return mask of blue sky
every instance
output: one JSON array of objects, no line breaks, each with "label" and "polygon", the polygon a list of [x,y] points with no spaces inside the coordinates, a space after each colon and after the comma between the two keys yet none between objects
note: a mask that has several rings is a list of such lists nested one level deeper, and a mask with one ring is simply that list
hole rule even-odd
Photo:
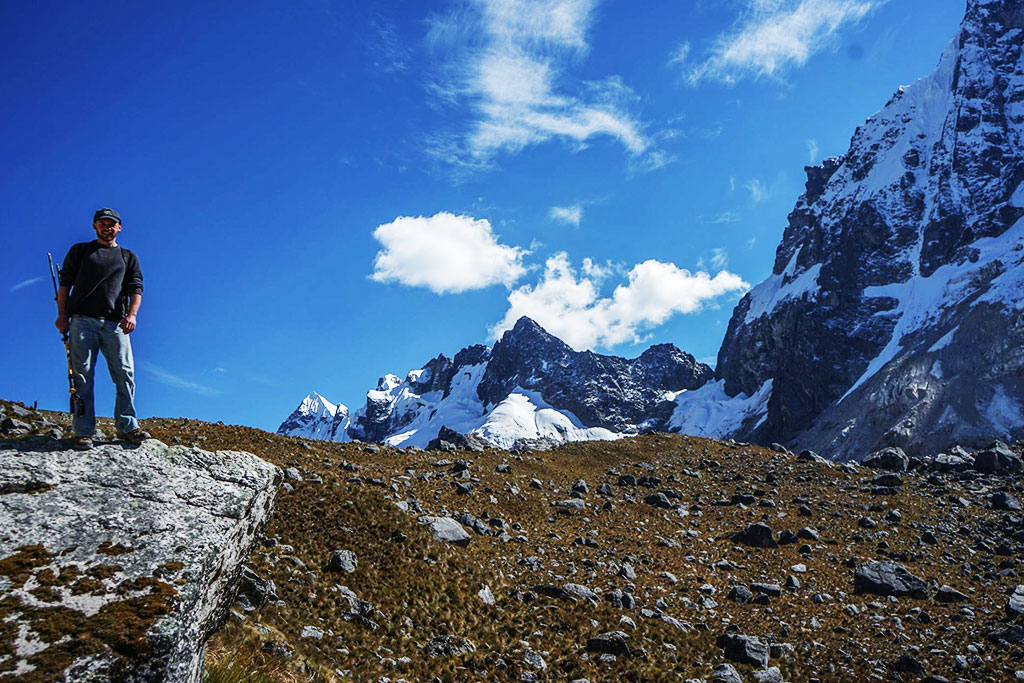
[{"label": "blue sky", "polygon": [[[93,239],[92,211],[110,205],[124,216],[119,243],[138,252],[147,286],[134,343],[140,416],[193,417],[274,429],[310,390],[355,408],[383,373],[404,374],[434,356],[492,340],[519,315],[529,314],[575,347],[632,357],[652,343],[671,342],[712,365],[733,307],[746,288],[769,275],[787,216],[804,186],[803,166],[845,151],[854,129],[888,100],[896,88],[931,72],[962,19],[963,0],[750,0],[641,3],[585,0],[473,0],[465,2],[295,2],[146,3],[2,3],[0,17],[11,39],[0,45],[4,176],[0,196],[10,228],[0,262],[0,304],[6,332],[0,342],[0,395],[57,410],[66,406],[66,382],[45,253],[61,258],[72,243]],[[97,410],[109,416],[114,389],[101,377]]]}]

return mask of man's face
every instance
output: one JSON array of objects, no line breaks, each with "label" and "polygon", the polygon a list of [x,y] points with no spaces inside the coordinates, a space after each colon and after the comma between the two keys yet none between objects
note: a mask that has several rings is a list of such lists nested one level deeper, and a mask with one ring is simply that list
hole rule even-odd
[{"label": "man's face", "polygon": [[113,242],[122,228],[121,224],[109,218],[104,218],[93,222],[96,231],[98,239],[104,242]]}]

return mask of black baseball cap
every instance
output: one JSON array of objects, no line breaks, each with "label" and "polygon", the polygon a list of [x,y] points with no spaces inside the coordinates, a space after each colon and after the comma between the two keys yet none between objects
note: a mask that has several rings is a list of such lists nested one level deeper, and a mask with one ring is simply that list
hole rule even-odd
[{"label": "black baseball cap", "polygon": [[93,221],[95,222],[104,219],[108,219],[113,220],[117,223],[121,224],[121,218],[118,212],[110,208],[103,208],[95,211]]}]

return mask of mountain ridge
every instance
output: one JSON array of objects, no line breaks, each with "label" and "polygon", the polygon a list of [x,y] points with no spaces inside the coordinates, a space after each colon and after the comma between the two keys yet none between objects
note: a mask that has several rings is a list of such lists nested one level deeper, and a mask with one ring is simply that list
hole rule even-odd
[{"label": "mountain ridge", "polygon": [[[402,379],[386,374],[367,395],[366,403],[354,412],[344,436],[335,431],[329,440],[353,439],[399,445],[427,446],[444,427],[471,434],[508,449],[519,443],[536,447],[577,440],[613,439],[622,434],[665,428],[675,406],[667,396],[698,387],[712,377],[712,369],[669,343],[653,346],[633,359],[575,351],[525,315],[490,348],[478,344],[461,349],[451,360],[441,353]],[[309,396],[279,428],[278,433],[300,435],[332,433],[324,424],[335,419],[315,414],[307,407],[316,403]]]}]

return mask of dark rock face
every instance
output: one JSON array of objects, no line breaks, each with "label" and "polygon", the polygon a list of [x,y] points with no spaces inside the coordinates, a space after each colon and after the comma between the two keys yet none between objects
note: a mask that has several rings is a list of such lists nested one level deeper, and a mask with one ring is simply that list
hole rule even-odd
[{"label": "dark rock face", "polygon": [[613,431],[625,431],[643,425],[644,429],[660,429],[671,415],[675,404],[664,399],[664,392],[698,388],[711,379],[713,372],[709,366],[698,362],[690,355],[669,344],[655,345],[633,360],[598,354],[590,351],[576,352],[525,316],[494,345],[486,371],[478,389],[478,395],[485,404],[496,405],[517,387],[538,392],[555,408],[570,411],[587,426],[604,427]]},{"label": "dark rock face", "polygon": [[451,429],[446,426],[442,426],[437,437],[430,442],[427,448],[430,450],[437,450],[454,451],[459,450],[482,451],[491,445],[473,434],[462,434]]},{"label": "dark rock face", "polygon": [[1024,15],[1011,0],[969,0],[963,25],[932,75],[898,91],[886,106],[855,131],[848,152],[809,169],[806,190],[790,214],[771,276],[739,301],[718,356],[717,374],[729,395],[752,394],[768,380],[774,380],[765,421],[753,432],[734,437],[816,449],[844,461],[887,446],[901,446],[911,454],[936,452],[954,442],[980,446],[995,437],[1017,439],[1024,433],[1024,381],[1024,321],[1020,315],[1024,227],[1017,226],[1024,204],[1016,194],[1024,178],[1024,141],[1021,136],[1024,77],[1019,66],[1024,36]]}]

